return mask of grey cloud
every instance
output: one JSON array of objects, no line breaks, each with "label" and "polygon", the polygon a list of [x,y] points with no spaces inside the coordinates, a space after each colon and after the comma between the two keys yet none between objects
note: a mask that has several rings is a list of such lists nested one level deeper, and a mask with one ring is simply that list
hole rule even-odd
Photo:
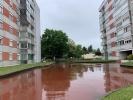
[{"label": "grey cloud", "polygon": [[95,48],[100,47],[100,39],[99,22],[99,14],[98,9],[102,1],[103,0],[37,0],[38,3],[40,7],[41,13],[41,27],[42,33],[46,28],[50,28],[62,30],[67,33],[70,37],[71,38],[77,43],[87,46],[91,44],[94,45]]}]

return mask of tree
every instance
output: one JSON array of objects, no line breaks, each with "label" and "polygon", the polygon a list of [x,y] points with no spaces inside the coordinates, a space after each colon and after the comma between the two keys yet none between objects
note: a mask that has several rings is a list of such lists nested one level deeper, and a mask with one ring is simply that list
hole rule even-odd
[{"label": "tree", "polygon": [[67,53],[68,49],[68,43],[67,45],[68,41],[68,36],[64,32],[56,30],[46,29],[43,35],[42,34],[41,43],[42,57],[42,58],[46,57],[47,58],[52,58],[56,57],[57,58],[61,58]]},{"label": "tree", "polygon": [[77,45],[76,47],[75,54],[76,52],[75,57],[77,58],[81,58],[82,54],[83,54],[82,47],[81,45]]},{"label": "tree", "polygon": [[71,43],[67,44],[69,45],[68,56],[68,58],[72,57],[75,58],[81,58],[82,54],[83,54],[82,47],[81,45],[74,45]]},{"label": "tree", "polygon": [[103,55],[102,54],[99,48],[98,48],[95,53],[95,55],[99,56]]},{"label": "tree", "polygon": [[69,50],[68,51],[67,57],[70,58],[71,57],[75,57],[75,52],[76,46],[71,44],[72,43],[68,43]]},{"label": "tree", "polygon": [[91,44],[88,48],[88,53],[92,53],[93,52],[93,48]]},{"label": "tree", "polygon": [[83,47],[82,50],[83,50],[83,54],[87,54],[88,52],[87,48],[85,47]]}]

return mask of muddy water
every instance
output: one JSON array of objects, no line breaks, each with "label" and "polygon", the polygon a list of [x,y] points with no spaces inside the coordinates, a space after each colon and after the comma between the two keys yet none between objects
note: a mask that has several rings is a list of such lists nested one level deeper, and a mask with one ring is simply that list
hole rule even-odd
[{"label": "muddy water", "polygon": [[51,68],[47,69],[38,69],[29,71],[12,76],[2,79],[0,79],[0,100],[97,100],[104,95],[110,91],[133,84],[133,69],[123,68],[120,67],[119,64],[107,64],[103,65],[99,64],[97,65],[83,64],[59,64],[57,65],[52,65]]}]

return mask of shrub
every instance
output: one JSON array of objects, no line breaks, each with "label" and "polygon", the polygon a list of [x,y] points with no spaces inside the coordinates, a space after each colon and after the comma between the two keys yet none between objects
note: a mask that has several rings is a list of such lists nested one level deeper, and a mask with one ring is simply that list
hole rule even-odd
[{"label": "shrub", "polygon": [[127,58],[127,60],[133,60],[133,55],[129,55]]}]

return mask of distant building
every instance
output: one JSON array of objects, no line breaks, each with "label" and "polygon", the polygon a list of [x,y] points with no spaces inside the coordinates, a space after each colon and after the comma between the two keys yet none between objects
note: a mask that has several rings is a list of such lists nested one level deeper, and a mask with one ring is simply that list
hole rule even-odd
[{"label": "distant building", "polygon": [[16,65],[22,63],[26,63],[39,62],[40,60],[41,55],[40,46],[40,13],[39,8],[35,0],[0,0],[0,66]]},{"label": "distant building", "polygon": [[99,59],[103,57],[99,56],[94,55],[96,54],[91,53],[90,54],[86,54],[82,55],[82,58],[85,59],[90,59],[91,60],[96,59],[100,58]]},{"label": "distant building", "polygon": [[100,7],[99,12],[100,10],[100,17],[99,15],[100,23],[100,30],[102,34],[101,36],[102,40],[103,51],[104,53],[105,59],[115,59],[117,60],[122,59],[126,59],[128,55],[133,53],[133,24],[132,26],[133,20],[133,1],[131,0],[104,0]]}]

